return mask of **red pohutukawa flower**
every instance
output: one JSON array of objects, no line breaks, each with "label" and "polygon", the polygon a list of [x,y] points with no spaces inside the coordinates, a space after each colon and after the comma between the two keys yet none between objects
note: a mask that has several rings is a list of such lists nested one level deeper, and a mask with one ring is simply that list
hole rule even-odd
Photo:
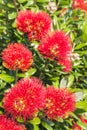
[{"label": "red pohutukawa flower", "polygon": [[32,39],[35,40],[39,40],[39,41],[43,39],[41,38],[44,38],[47,34],[50,29],[51,25],[51,21],[52,22],[50,17],[47,13],[43,12],[39,12],[35,14],[34,20],[33,23],[34,21],[33,28],[29,34],[28,32],[28,36],[31,41]]},{"label": "red pohutukawa flower", "polygon": [[14,117],[18,116],[19,117],[23,117],[23,119],[31,118],[35,116],[37,116],[37,115],[39,111],[39,110],[43,109],[45,102],[45,89],[42,84],[42,83],[39,79],[35,78],[26,78],[28,79],[23,79],[21,80],[12,88],[10,90],[6,95],[5,93],[5,96],[3,100],[3,106],[7,113],[13,115]]},{"label": "red pohutukawa flower", "polygon": [[26,128],[22,125],[18,124],[14,121],[12,119],[8,118],[3,115],[0,115],[0,130],[26,130]]},{"label": "red pohutukawa flower", "polygon": [[45,107],[45,111],[44,111],[46,116],[50,119],[58,120],[56,119],[61,118],[66,118],[64,117],[69,116],[69,114],[75,110],[75,95],[71,92],[68,90],[64,88],[64,89],[62,88],[61,90],[60,88],[56,89],[53,87],[51,86],[47,88],[46,103]]},{"label": "red pohutukawa flower", "polygon": [[73,0],[73,1],[72,5],[74,9],[78,9],[82,10],[87,11],[87,2],[84,0]]},{"label": "red pohutukawa flower", "polygon": [[33,62],[33,60],[32,53],[22,44],[14,43],[12,43],[8,45],[7,48],[4,49],[2,53],[3,64],[4,66],[5,67],[12,70],[20,69],[20,70],[24,71],[28,70],[31,66]]},{"label": "red pohutukawa flower", "polygon": [[72,5],[74,9],[76,8],[80,8],[80,10],[83,6],[84,0],[73,0],[73,1]]},{"label": "red pohutukawa flower", "polygon": [[23,10],[19,12],[17,17],[16,20],[16,25],[17,29],[21,31],[22,32],[26,33],[28,36],[29,40],[40,40],[46,35],[49,30],[51,26],[51,23],[52,21],[50,17],[47,13],[43,12],[39,12],[35,13],[31,11],[27,10]]},{"label": "red pohutukawa flower", "polygon": [[70,55],[72,52],[72,45],[69,37],[65,32],[61,31],[57,31],[55,32],[50,36],[43,40],[42,42],[38,47],[39,52],[46,58],[49,58],[53,60],[56,60],[59,64],[64,66],[64,71],[68,72],[71,71],[71,66],[72,66],[71,62]]},{"label": "red pohutukawa flower", "polygon": [[21,31],[21,32],[30,33],[33,28],[32,26],[33,24],[33,19],[34,15],[32,11],[28,10],[22,10],[20,11],[19,11],[18,15],[15,21],[17,29]]}]

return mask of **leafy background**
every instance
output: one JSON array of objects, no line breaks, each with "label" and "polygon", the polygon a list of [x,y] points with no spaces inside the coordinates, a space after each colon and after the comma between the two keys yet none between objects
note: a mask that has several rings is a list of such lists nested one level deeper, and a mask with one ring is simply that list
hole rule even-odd
[{"label": "leafy background", "polygon": [[[1,55],[0,58],[0,113],[3,113],[2,103],[2,99],[4,94],[8,88],[15,83],[17,77],[17,79],[19,79],[23,77],[35,76],[41,79],[46,85],[49,84],[53,85],[56,87],[60,87],[64,86],[69,87],[72,91],[76,93],[77,101],[76,107],[77,107],[76,111],[71,115],[73,116],[64,120],[55,121],[51,121],[47,119],[37,117],[30,121],[26,123],[25,124],[27,128],[28,129],[33,130],[72,130],[71,125],[72,127],[72,120],[75,119],[80,126],[84,129],[86,130],[87,129],[87,125],[79,121],[78,115],[82,114],[87,111],[87,18],[86,14],[87,15],[84,11],[76,9],[74,11],[72,8],[72,0],[51,0],[56,4],[57,8],[58,9],[53,12],[52,12],[46,8],[49,2],[49,0],[0,0],[0,49],[0,53],[6,47],[8,43],[15,42],[20,42],[26,45],[32,52],[34,56],[34,63],[32,68],[28,71],[24,73],[18,72],[18,74],[16,74],[16,72],[9,70],[3,67],[2,62]],[[29,9],[35,11],[43,10],[48,13],[49,13],[53,21],[53,25],[52,30],[56,29],[58,30],[62,29],[63,30],[69,34],[71,38],[73,46],[73,52],[74,54],[78,53],[77,57],[74,57],[73,62],[73,70],[69,74],[61,71],[61,67],[58,65],[53,61],[47,60],[42,58],[35,48],[38,44],[38,42],[33,42],[29,43],[27,37],[15,29],[15,19],[19,10],[23,10],[21,9]],[[23,123],[19,118],[18,122]]]}]

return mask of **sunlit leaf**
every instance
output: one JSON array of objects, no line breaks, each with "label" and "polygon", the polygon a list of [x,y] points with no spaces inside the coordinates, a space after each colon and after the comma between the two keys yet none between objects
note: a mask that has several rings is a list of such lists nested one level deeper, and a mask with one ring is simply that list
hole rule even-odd
[{"label": "sunlit leaf", "polygon": [[11,19],[17,18],[16,17],[16,12],[11,12],[13,13],[8,14],[8,18]]},{"label": "sunlit leaf", "polygon": [[0,74],[0,79],[4,80],[5,82],[9,82],[10,83],[14,81],[14,77],[7,74],[2,74],[4,73]]},{"label": "sunlit leaf", "polygon": [[23,3],[29,1],[27,0],[18,0],[19,3]]},{"label": "sunlit leaf", "polygon": [[71,74],[68,78],[68,82],[67,87],[71,87],[73,85],[74,81],[74,76],[72,75]]},{"label": "sunlit leaf", "polygon": [[29,121],[31,124],[36,125],[40,124],[40,122],[41,122],[39,117],[35,117],[34,119]]}]

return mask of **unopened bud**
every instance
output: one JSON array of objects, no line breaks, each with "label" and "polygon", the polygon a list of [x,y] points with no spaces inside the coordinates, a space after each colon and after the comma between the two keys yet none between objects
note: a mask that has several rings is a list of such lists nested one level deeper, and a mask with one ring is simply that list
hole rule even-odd
[{"label": "unopened bud", "polygon": [[69,56],[71,56],[71,60],[74,61],[75,61],[78,60],[76,61],[80,60],[80,57],[78,53],[73,53]]}]

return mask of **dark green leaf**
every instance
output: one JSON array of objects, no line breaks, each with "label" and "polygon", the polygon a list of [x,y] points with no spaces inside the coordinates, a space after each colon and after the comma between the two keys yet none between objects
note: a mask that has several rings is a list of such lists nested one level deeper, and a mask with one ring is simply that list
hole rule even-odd
[{"label": "dark green leaf", "polygon": [[48,130],[53,130],[53,129],[47,122],[43,121],[41,123],[44,128]]}]

